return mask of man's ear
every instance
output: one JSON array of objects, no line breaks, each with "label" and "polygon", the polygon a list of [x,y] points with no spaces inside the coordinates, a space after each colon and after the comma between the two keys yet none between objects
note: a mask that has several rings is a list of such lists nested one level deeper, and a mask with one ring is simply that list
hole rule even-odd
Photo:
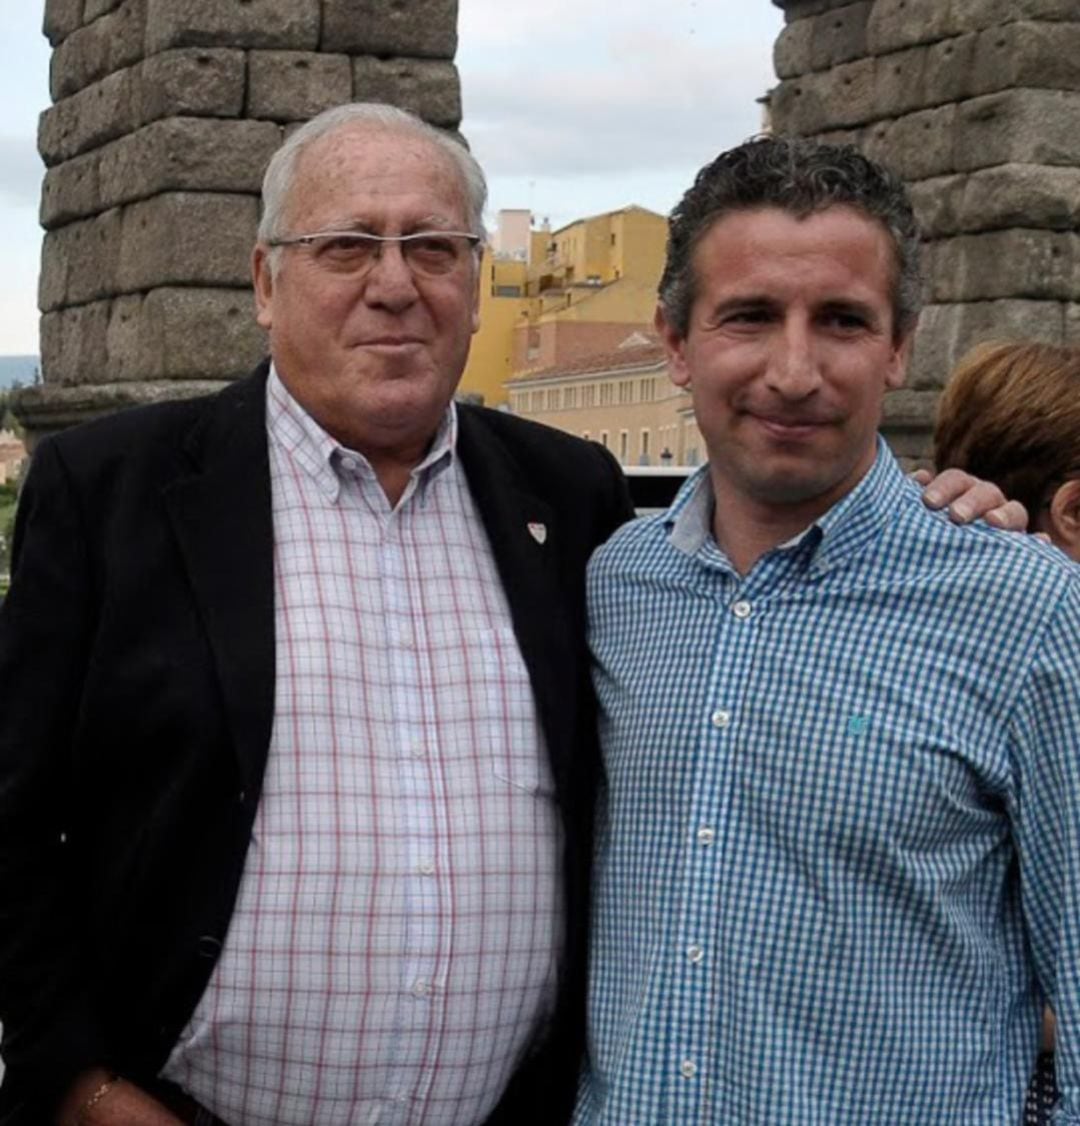
[{"label": "man's ear", "polygon": [[911,355],[915,333],[914,325],[894,345],[893,353],[885,375],[885,385],[887,389],[894,390],[901,388],[905,384],[907,370]]},{"label": "man's ear", "polygon": [[269,330],[272,326],[273,280],[273,274],[270,262],[271,249],[259,242],[252,252],[252,272],[256,309],[256,321],[262,328]]},{"label": "man's ear", "polygon": [[663,344],[667,355],[669,377],[674,385],[681,388],[688,388],[690,384],[690,373],[685,354],[685,339],[669,321],[662,304],[658,304],[654,318],[655,329]]},{"label": "man's ear", "polygon": [[1052,542],[1064,551],[1075,561],[1080,561],[1080,480],[1067,480],[1058,487],[1052,496],[1041,530],[1048,534]]}]

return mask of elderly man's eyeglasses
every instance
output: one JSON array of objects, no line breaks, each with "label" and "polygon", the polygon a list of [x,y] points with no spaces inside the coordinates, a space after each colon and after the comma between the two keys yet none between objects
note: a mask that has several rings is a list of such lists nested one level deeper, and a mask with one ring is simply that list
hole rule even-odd
[{"label": "elderly man's eyeglasses", "polygon": [[272,247],[302,246],[308,250],[317,265],[329,271],[354,276],[362,275],[370,270],[383,251],[384,244],[397,243],[404,260],[415,276],[436,277],[451,274],[461,266],[481,241],[479,235],[453,231],[423,231],[404,235],[388,236],[356,231],[329,231],[270,240],[268,245]]}]

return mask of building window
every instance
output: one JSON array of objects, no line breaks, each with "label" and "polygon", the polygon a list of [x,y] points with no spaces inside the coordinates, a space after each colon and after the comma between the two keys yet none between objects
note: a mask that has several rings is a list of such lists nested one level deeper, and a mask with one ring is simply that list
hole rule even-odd
[{"label": "building window", "polygon": [[618,386],[618,400],[620,405],[625,405],[633,402],[633,383],[629,380],[622,380]]},{"label": "building window", "polygon": [[594,407],[596,400],[596,384],[589,384],[581,387],[581,403],[582,407]]},{"label": "building window", "polygon": [[549,389],[546,395],[546,406],[548,410],[558,410],[561,405],[561,392],[557,389]]},{"label": "building window", "polygon": [[605,382],[600,385],[600,389],[599,402],[601,406],[611,405],[613,401],[613,385],[609,382]]},{"label": "building window", "polygon": [[521,297],[522,293],[522,289],[520,285],[499,285],[494,287],[493,295],[497,297]]},{"label": "building window", "polygon": [[531,408],[533,412],[543,411],[543,391],[534,391],[532,394]]},{"label": "building window", "polygon": [[581,432],[581,437],[586,440],[591,439],[591,433],[588,429]]},{"label": "building window", "polygon": [[654,401],[655,395],[656,383],[655,378],[645,378],[640,380],[639,388],[640,400],[643,402],[650,402]]},{"label": "building window", "polygon": [[609,442],[609,432],[606,430],[602,430],[600,433],[599,440],[602,445],[606,448],[608,448]]},{"label": "building window", "polygon": [[576,388],[572,387],[564,388],[563,395],[563,405],[564,409],[573,409],[577,407],[576,398]]},{"label": "building window", "polygon": [[650,431],[643,428],[640,433],[640,443],[639,464],[645,466],[651,465],[650,456]]},{"label": "building window", "polygon": [[626,464],[629,457],[629,432],[625,429],[620,431],[619,440],[619,459],[622,464]]}]

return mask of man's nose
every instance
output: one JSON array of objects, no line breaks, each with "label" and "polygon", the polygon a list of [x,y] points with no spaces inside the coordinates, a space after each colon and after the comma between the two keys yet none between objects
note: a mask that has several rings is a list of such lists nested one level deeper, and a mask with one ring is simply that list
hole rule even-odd
[{"label": "man's nose", "polygon": [[784,325],[783,331],[777,335],[770,353],[766,381],[771,390],[787,399],[798,400],[806,398],[817,390],[821,382],[819,359],[814,346],[813,335],[809,327],[800,323]]},{"label": "man's nose", "polygon": [[403,246],[400,242],[384,242],[379,245],[378,252],[364,279],[364,298],[370,305],[378,305],[395,311],[405,308],[417,299],[418,293],[413,273],[404,255]]}]

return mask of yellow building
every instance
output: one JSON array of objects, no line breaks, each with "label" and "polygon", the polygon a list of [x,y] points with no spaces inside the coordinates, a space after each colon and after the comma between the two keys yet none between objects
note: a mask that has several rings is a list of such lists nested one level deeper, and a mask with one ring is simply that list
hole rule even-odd
[{"label": "yellow building", "polygon": [[622,465],[671,465],[694,466],[705,460],[705,447],[695,420],[689,394],[673,385],[668,377],[664,350],[655,338],[635,331],[617,349],[514,377],[507,386],[511,412],[599,442],[612,451]]},{"label": "yellow building", "polygon": [[480,330],[475,337],[460,390],[482,395],[488,406],[506,403],[504,387],[513,376],[576,362],[588,356],[613,351],[632,330],[647,331],[651,328],[666,242],[666,219],[637,205],[579,220],[552,232],[544,227],[523,231],[520,211],[500,213],[500,229],[494,241],[497,253],[485,253],[481,272]]}]

